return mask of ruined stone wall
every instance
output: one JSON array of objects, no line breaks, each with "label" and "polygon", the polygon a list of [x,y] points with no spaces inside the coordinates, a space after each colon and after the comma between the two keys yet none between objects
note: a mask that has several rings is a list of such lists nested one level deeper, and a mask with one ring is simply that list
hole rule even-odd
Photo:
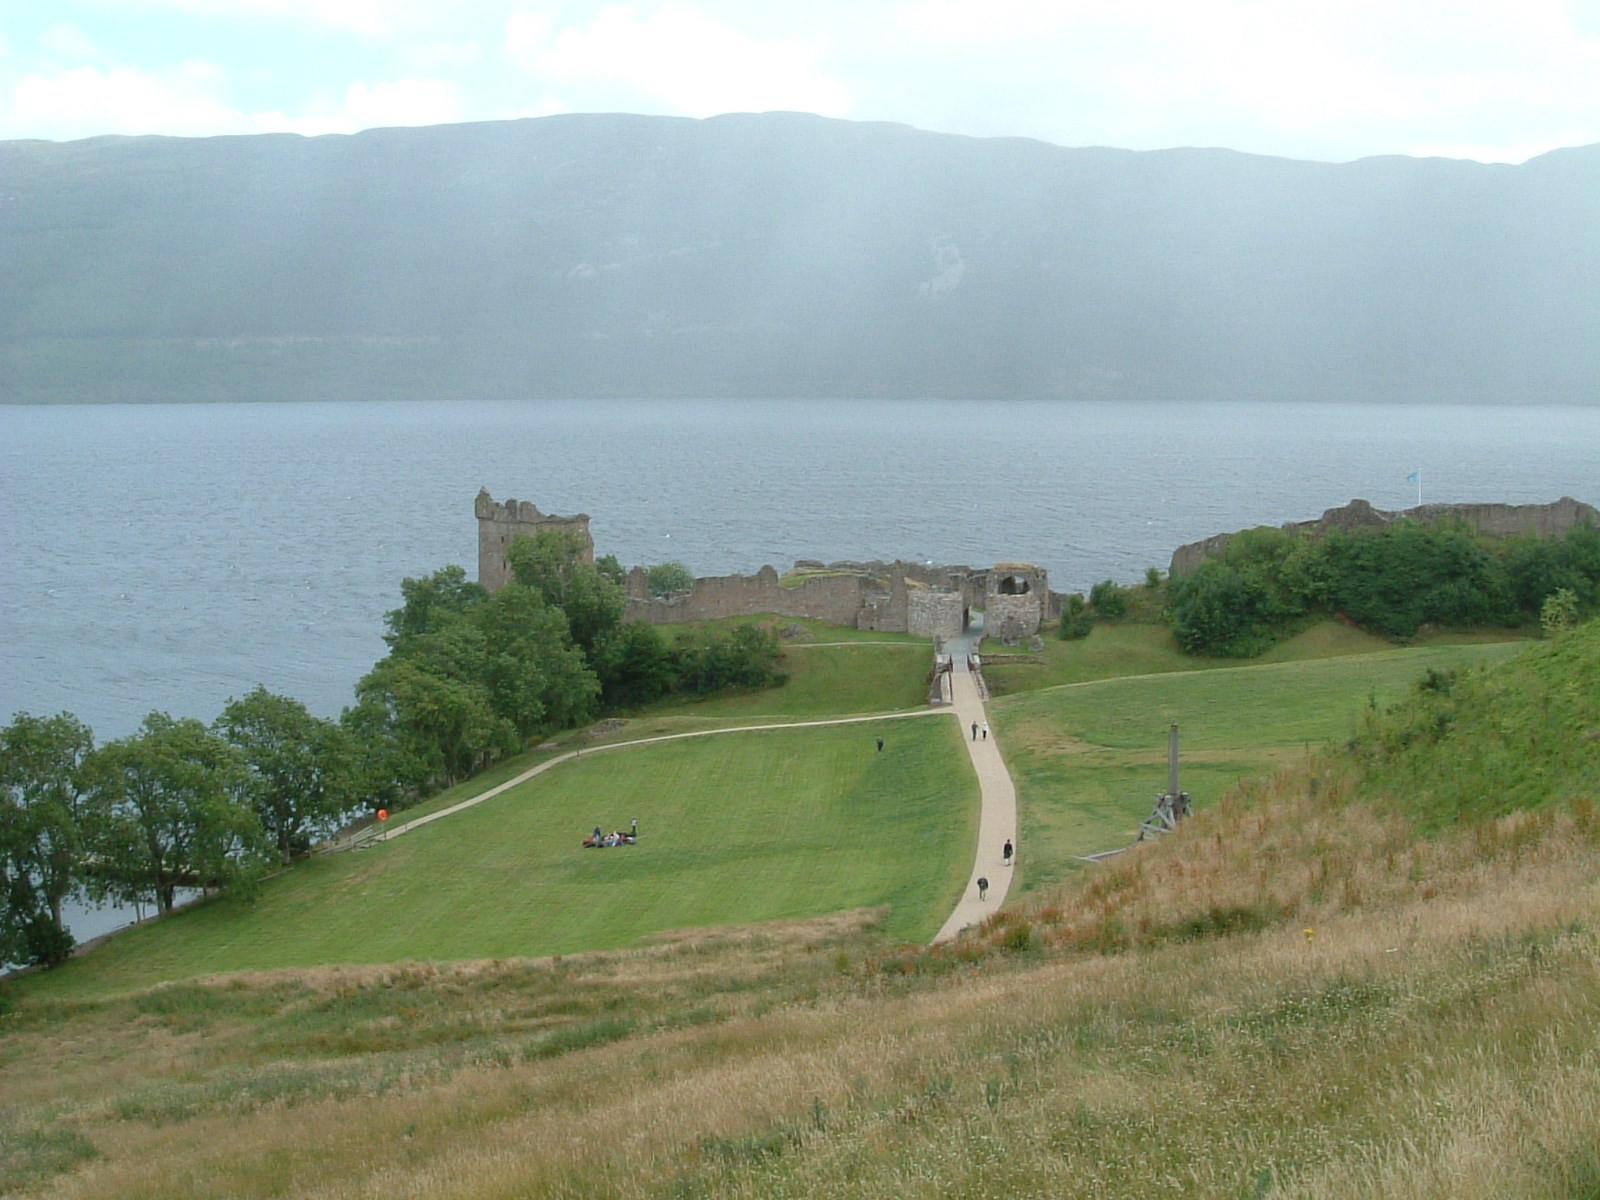
[{"label": "ruined stone wall", "polygon": [[[1600,524],[1600,510],[1566,496],[1550,504],[1509,505],[1505,504],[1431,504],[1398,511],[1377,510],[1367,500],[1357,499],[1342,507],[1329,509],[1317,520],[1285,523],[1281,528],[1292,534],[1316,537],[1334,529],[1344,530],[1383,526],[1402,519],[1427,522],[1449,519],[1459,521],[1479,533],[1495,536],[1531,535],[1556,538],[1585,523]],[[1169,572],[1174,578],[1192,572],[1205,558],[1223,555],[1232,535],[1224,533],[1180,547],[1173,554]]]},{"label": "ruined stone wall", "polygon": [[582,561],[593,562],[593,543],[589,531],[589,515],[561,516],[542,513],[532,502],[509,499],[502,503],[495,502],[485,487],[475,500],[475,512],[479,525],[478,580],[486,589],[496,590],[512,578],[507,557],[512,540],[519,533],[531,535],[544,528],[571,530],[580,535],[583,548]]},{"label": "ruined stone wall", "polygon": [[982,579],[965,567],[915,563],[799,561],[794,568],[800,572],[817,572],[791,586],[782,586],[778,572],[768,565],[755,574],[697,578],[692,587],[669,597],[650,596],[645,568],[635,567],[624,580],[628,618],[663,624],[762,614],[813,618],[860,629],[884,632],[911,632],[921,636],[953,636],[961,632],[965,615],[975,598],[973,581]]},{"label": "ruined stone wall", "polygon": [[[627,618],[662,624],[710,620],[765,613],[816,618],[848,626],[858,626],[865,603],[872,595],[863,576],[842,574],[810,577],[792,588],[780,585],[778,572],[769,564],[755,574],[699,578],[690,589],[667,597],[650,597],[643,568],[635,568],[627,578],[625,588],[628,601]],[[884,628],[870,623],[863,628]]]}]

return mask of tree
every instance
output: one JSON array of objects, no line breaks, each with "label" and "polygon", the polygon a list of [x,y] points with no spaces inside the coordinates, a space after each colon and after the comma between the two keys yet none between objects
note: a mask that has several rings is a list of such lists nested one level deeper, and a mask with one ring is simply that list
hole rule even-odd
[{"label": "tree", "polygon": [[507,555],[515,580],[535,590],[549,607],[559,609],[566,615],[572,639],[592,662],[597,647],[622,624],[627,599],[619,583],[593,563],[583,561],[584,542],[569,530],[541,529],[532,538],[522,533],[514,537]]},{"label": "tree", "polygon": [[1094,617],[1081,593],[1074,593],[1067,596],[1062,612],[1058,633],[1062,640],[1075,640],[1085,638],[1091,633],[1094,623]]},{"label": "tree", "polygon": [[1579,612],[1577,596],[1572,590],[1561,587],[1544,599],[1540,615],[1541,627],[1546,638],[1554,639],[1572,630],[1577,623]]},{"label": "tree", "polygon": [[240,751],[245,772],[245,796],[282,861],[287,864],[296,852],[305,852],[314,836],[330,831],[353,806],[356,797],[354,752],[347,731],[337,723],[313,716],[299,700],[271,693],[259,686],[241,699],[231,699],[213,726],[216,732]]},{"label": "tree", "polygon": [[252,881],[268,862],[268,844],[257,817],[240,798],[247,777],[240,753],[194,718],[175,719],[165,713],[151,712],[134,736],[105,744],[87,758],[84,770],[96,811],[89,845],[97,859],[90,892],[126,900],[153,898],[162,913],[172,910],[179,887],[227,886]]},{"label": "tree", "polygon": [[653,596],[663,597],[692,588],[694,583],[694,577],[686,565],[677,561],[670,561],[648,567],[646,574],[646,582],[649,593]]},{"label": "tree", "polygon": [[1096,615],[1114,621],[1126,615],[1128,603],[1125,591],[1113,580],[1107,579],[1092,586],[1089,597],[1089,603]]},{"label": "tree", "polygon": [[[517,750],[519,740],[512,722],[496,714],[487,686],[467,672],[459,672],[419,657],[388,657],[356,685],[359,716],[352,723],[388,741],[395,751],[389,761],[403,773],[398,782],[409,790],[425,790],[433,784],[451,785],[497,755]],[[450,639],[459,646],[463,638]]]},{"label": "tree", "polygon": [[1250,599],[1243,580],[1237,571],[1221,559],[1207,558],[1191,573],[1178,581],[1173,588],[1173,631],[1182,648],[1189,653],[1236,657],[1246,657],[1256,652]]},{"label": "tree", "polygon": [[63,900],[83,889],[85,865],[83,843],[90,812],[83,782],[83,763],[93,748],[93,733],[70,713],[40,719],[24,712],[0,732],[0,889],[0,962],[24,960],[48,965],[67,958],[74,942],[63,922]]},{"label": "tree", "polygon": [[677,678],[671,651],[656,626],[635,620],[623,624],[613,637],[606,640],[594,665],[602,687],[602,702],[607,709],[634,708],[656,701],[673,690]]},{"label": "tree", "polygon": [[449,565],[419,579],[406,578],[401,583],[403,606],[387,614],[385,640],[393,649],[411,639],[440,630],[481,603],[487,594],[483,586],[467,580],[465,570],[458,565]]},{"label": "tree", "polygon": [[537,590],[514,580],[495,592],[474,616],[475,626],[485,635],[485,679],[495,711],[512,723],[523,739],[541,732],[585,723],[595,715],[602,687],[590,662],[571,637],[567,617],[561,610],[548,606]]}]

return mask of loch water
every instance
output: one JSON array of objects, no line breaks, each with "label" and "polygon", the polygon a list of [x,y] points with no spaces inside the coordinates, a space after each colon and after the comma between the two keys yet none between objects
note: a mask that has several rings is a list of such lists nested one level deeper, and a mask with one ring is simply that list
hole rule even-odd
[{"label": "loch water", "polygon": [[1056,591],[1084,590],[1098,579],[1139,580],[1181,544],[1238,527],[1307,519],[1358,496],[1389,510],[1415,505],[1419,470],[1424,501],[1547,502],[1565,494],[1600,503],[1600,407],[1375,406],[1328,403],[936,401],[595,401],[58,406],[0,406],[0,714],[74,712],[103,740],[128,734],[151,709],[210,721],[229,698],[262,684],[331,717],[350,701],[353,683],[383,654],[382,615],[400,603],[399,581],[454,562],[476,572],[475,493],[531,500],[548,513],[588,512],[597,548],[629,565],[678,559],[702,576],[788,566],[796,559],[920,559],[980,566],[1023,559],[1046,567]]}]

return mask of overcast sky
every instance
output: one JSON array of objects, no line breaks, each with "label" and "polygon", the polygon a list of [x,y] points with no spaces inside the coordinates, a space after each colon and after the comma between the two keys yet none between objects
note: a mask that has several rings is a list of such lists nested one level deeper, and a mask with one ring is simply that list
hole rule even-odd
[{"label": "overcast sky", "polygon": [[1020,135],[1069,146],[1223,146],[1249,152],[1334,161],[1391,153],[1519,162],[1554,148],[1600,142],[1600,0],[799,0],[628,0],[624,2],[506,0],[0,0],[0,138],[74,139],[101,134],[340,133],[369,128],[603,111],[706,116],[733,111],[797,110],[981,136]]}]

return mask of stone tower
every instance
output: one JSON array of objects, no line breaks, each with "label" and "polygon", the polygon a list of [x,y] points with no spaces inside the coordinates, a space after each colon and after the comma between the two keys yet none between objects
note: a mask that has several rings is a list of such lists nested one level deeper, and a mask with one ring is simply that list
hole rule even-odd
[{"label": "stone tower", "polygon": [[508,499],[502,503],[494,502],[487,488],[482,488],[476,498],[475,512],[479,525],[478,580],[486,589],[496,590],[511,579],[507,555],[512,541],[518,533],[532,535],[541,529],[553,528],[573,531],[579,535],[583,549],[583,562],[593,562],[593,543],[589,531],[589,515],[564,516],[544,514],[531,502]]}]

